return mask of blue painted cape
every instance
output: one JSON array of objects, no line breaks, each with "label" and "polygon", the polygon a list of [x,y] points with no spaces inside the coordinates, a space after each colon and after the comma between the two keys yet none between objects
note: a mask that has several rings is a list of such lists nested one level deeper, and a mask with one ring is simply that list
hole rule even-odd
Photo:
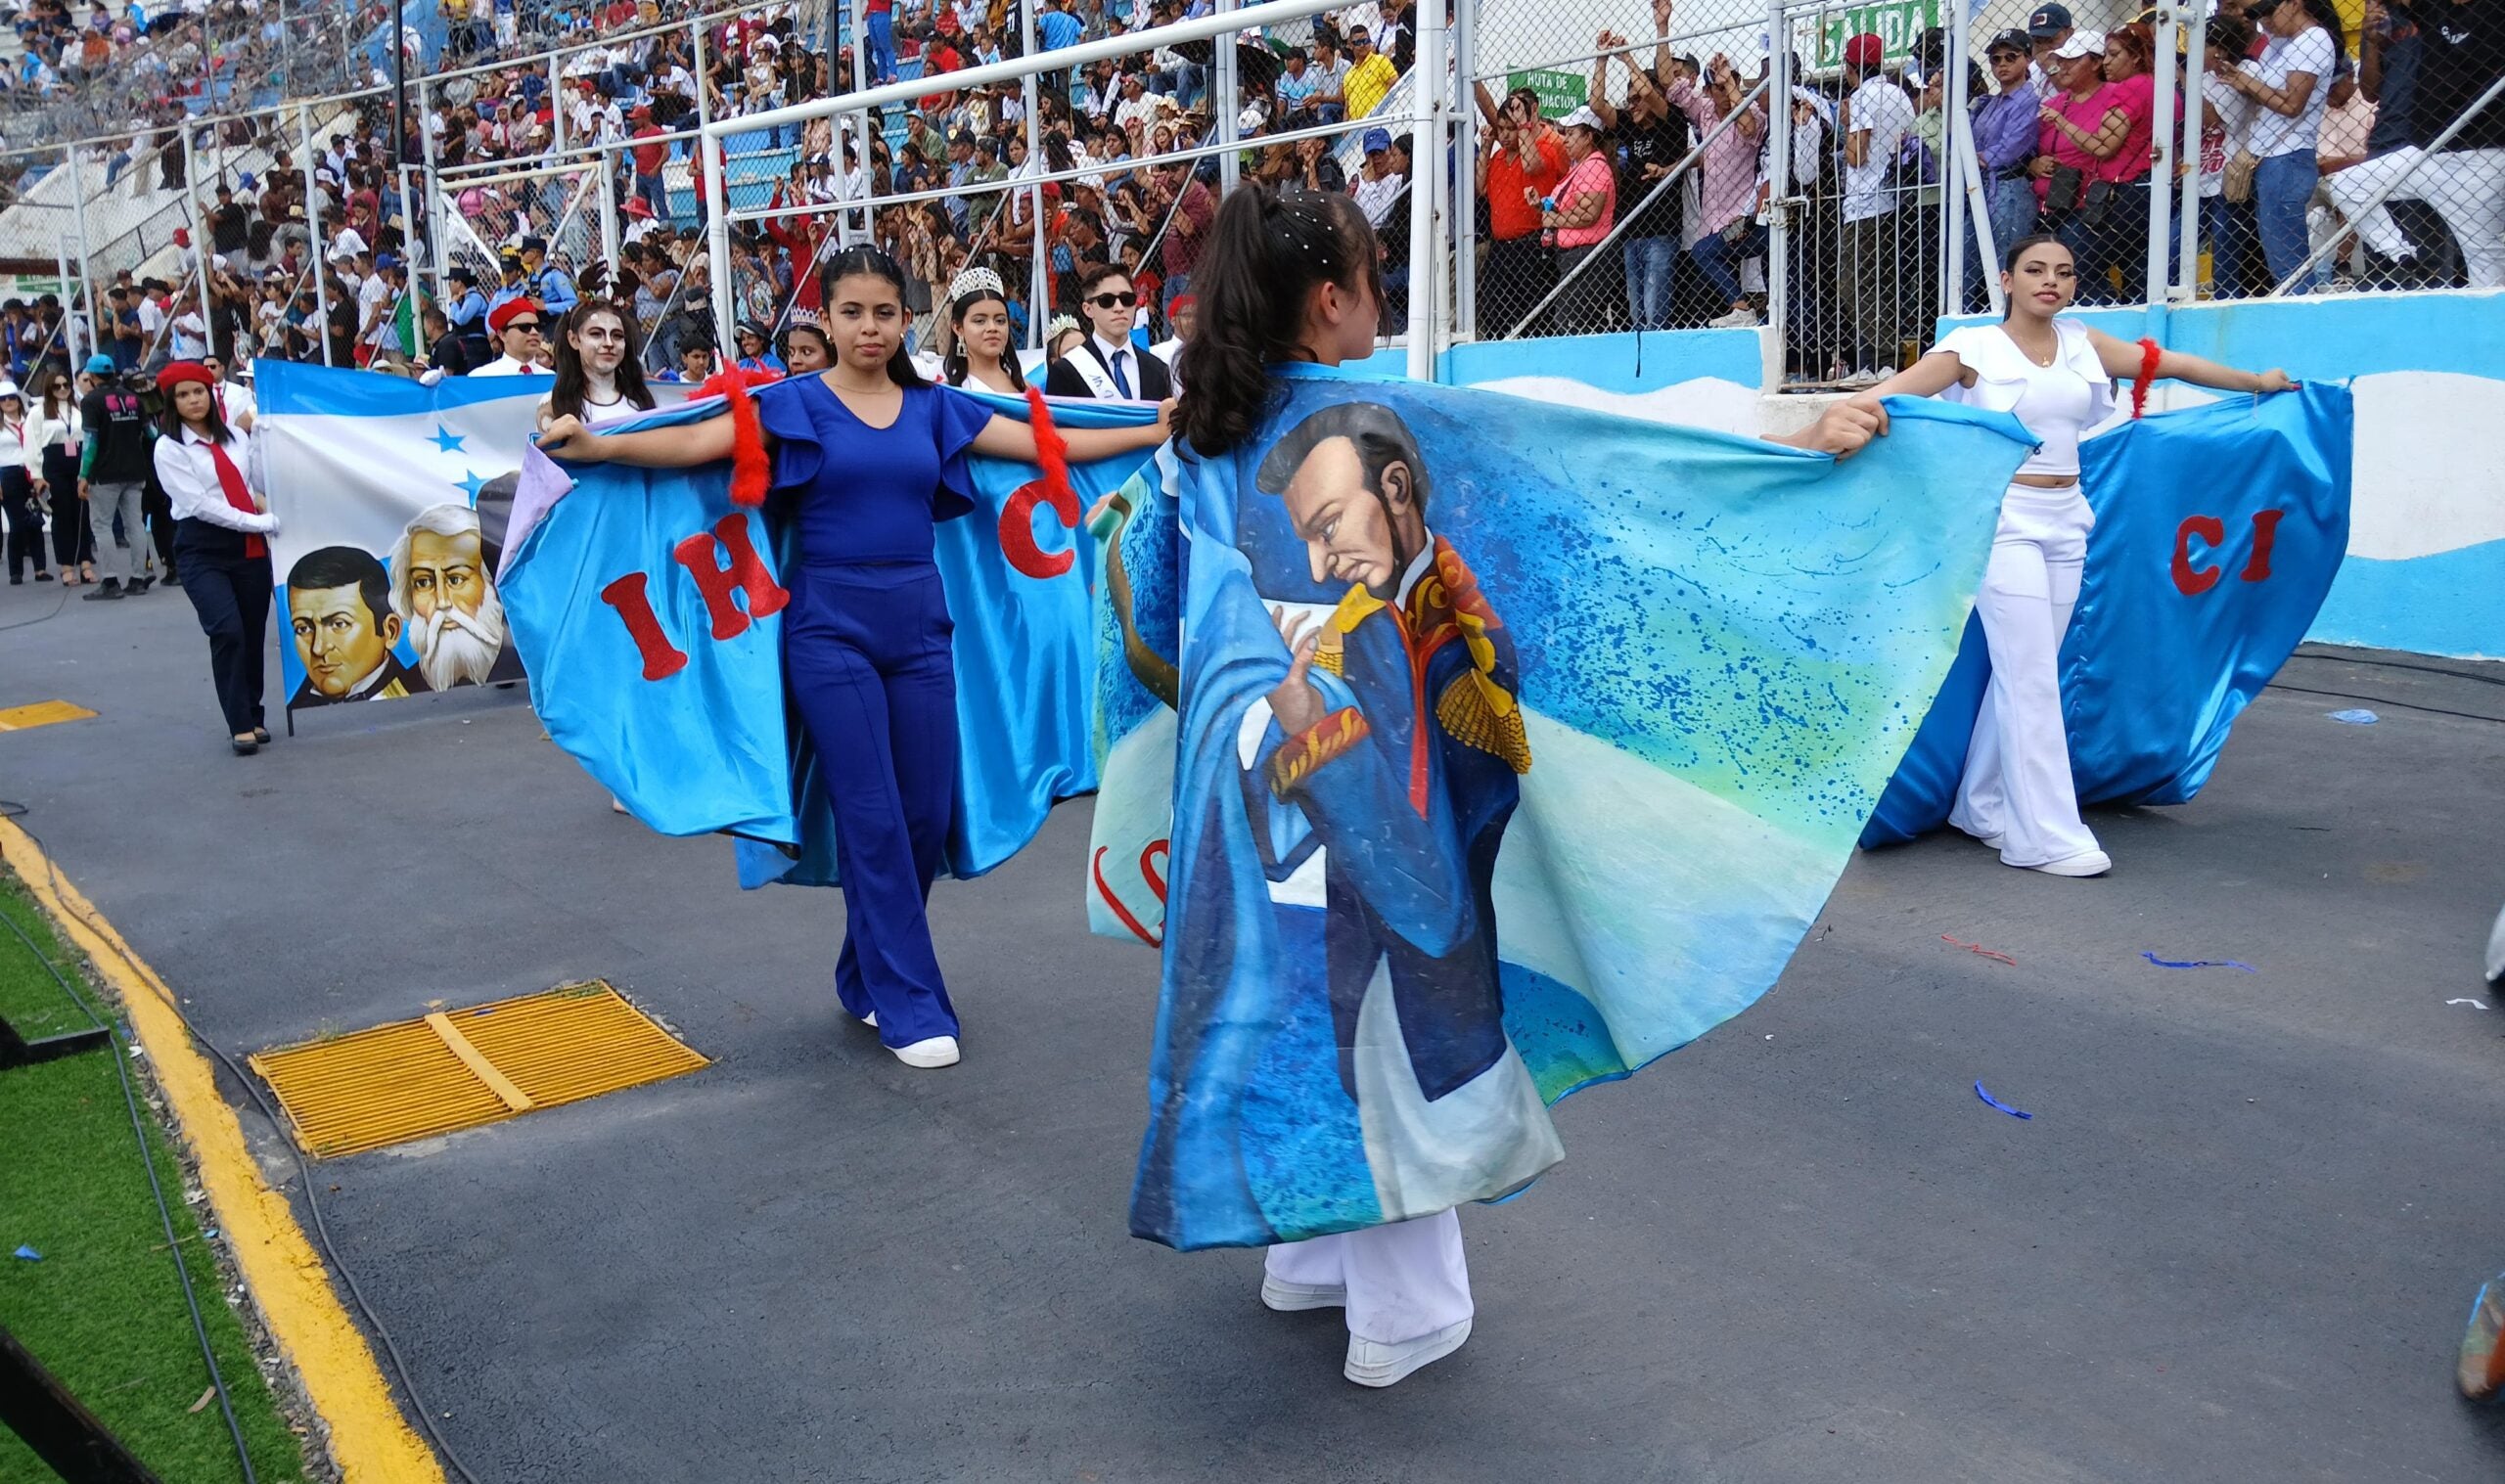
[{"label": "blue painted cape", "polygon": [[[2082,490],[2096,517],[2077,606],[2061,653],[2061,681],[2074,784],[2081,804],[2176,804],[2194,798],[2213,769],[2235,719],[2284,663],[2319,612],[2346,550],[2353,449],[2353,402],[2345,384],[2311,383],[2295,392],[2263,398],[2236,397],[2127,423],[2081,444]],[[1865,847],[1907,840],[1946,823],[1991,668],[1978,621],[1970,625],[1956,662],[1862,836]]]},{"label": "blue painted cape", "polygon": [[[518,642],[534,677],[534,701],[553,738],[647,825],[666,834],[736,833],[743,883],[835,884],[832,817],[817,780],[817,759],[784,691],[779,601],[744,592],[727,619],[713,610],[676,549],[693,536],[718,570],[733,565],[721,522],[732,521],[771,583],[788,536],[769,513],[732,507],[727,463],[675,472],[603,464],[562,470],[533,450],[517,517],[532,520],[507,564],[502,587]],[[975,515],[939,524],[936,552],[953,621],[961,735],[959,803],[948,855],[951,873],[970,877],[994,868],[1030,838],[1055,801],[1093,789],[1091,589],[1100,565],[1093,540],[1040,495],[1035,467],[974,457]],[[1146,453],[1070,468],[1079,509],[1126,480]],[[1137,424],[1154,410],[1072,403],[1056,405],[1055,422],[1067,428]],[[626,620],[633,594],[613,591],[622,579],[638,589],[668,648],[655,662]],[[721,414],[711,400],[619,424],[622,430],[682,425]],[[1025,420],[1024,401],[979,393],[1003,414]]]},{"label": "blue painted cape", "polygon": [[[1284,399],[1246,447],[1209,461],[1167,450],[1125,490],[1099,613],[1102,785],[1087,871],[1092,922],[1161,946],[1162,984],[1132,1230],[1179,1248],[1272,1243],[1406,1218],[1517,1191],[1562,1154],[1544,1104],[1637,1068],[1739,1012],[1769,987],[1824,900],[1953,654],[1986,558],[2000,491],[2026,451],[2014,420],[1932,403],[1891,403],[1895,433],[1844,464],[1768,444],[1455,388],[1290,367]],[[1284,439],[1347,404],[1372,404],[1406,429],[1436,552],[1413,584],[1378,597],[1324,579],[1260,471]],[[1310,675],[1327,719],[1290,737],[1271,707],[1291,663],[1281,622],[1330,631]]]}]

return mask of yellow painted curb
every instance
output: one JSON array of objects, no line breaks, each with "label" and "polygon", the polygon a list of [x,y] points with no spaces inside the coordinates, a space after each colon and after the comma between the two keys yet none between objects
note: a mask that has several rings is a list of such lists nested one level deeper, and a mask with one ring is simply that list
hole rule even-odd
[{"label": "yellow painted curb", "polygon": [[0,819],[0,857],[12,866],[66,938],[84,951],[122,1004],[194,1156],[206,1193],[264,1322],[300,1376],[310,1401],[329,1429],[330,1452],[347,1484],[445,1484],[435,1458],[401,1415],[369,1346],[342,1304],[327,1271],[284,1197],[265,1184],[231,1108],[216,1089],[212,1068],[169,1007],[170,991],[73,885],[57,873],[31,838],[13,823]]}]

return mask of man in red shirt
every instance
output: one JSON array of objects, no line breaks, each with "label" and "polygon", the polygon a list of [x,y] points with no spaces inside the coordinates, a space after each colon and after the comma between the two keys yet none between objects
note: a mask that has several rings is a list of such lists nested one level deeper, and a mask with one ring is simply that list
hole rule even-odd
[{"label": "man in red shirt", "polygon": [[663,173],[668,150],[663,130],[655,122],[649,106],[639,104],[629,113],[632,145],[629,150],[634,176],[634,195],[648,203],[657,218],[665,222],[673,219]]},{"label": "man in red shirt", "polygon": [[1541,242],[1541,200],[1551,196],[1566,174],[1565,150],[1555,130],[1539,115],[1537,96],[1528,88],[1514,89],[1499,106],[1482,83],[1476,85],[1478,106],[1487,121],[1480,131],[1478,179],[1488,205],[1490,247],[1477,281],[1477,329],[1481,337],[1505,336],[1557,283],[1554,250]]},{"label": "man in red shirt", "polygon": [[1159,166],[1159,184],[1169,201],[1179,192],[1179,204],[1175,207],[1162,247],[1163,281],[1161,287],[1160,310],[1162,315],[1174,297],[1190,291],[1190,276],[1204,250],[1216,208],[1213,194],[1197,178],[1188,162]]}]

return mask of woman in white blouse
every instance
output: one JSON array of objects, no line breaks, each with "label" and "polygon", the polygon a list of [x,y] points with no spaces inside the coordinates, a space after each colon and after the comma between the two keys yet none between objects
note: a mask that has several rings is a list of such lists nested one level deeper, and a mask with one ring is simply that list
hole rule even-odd
[{"label": "woman in white blouse", "polygon": [[36,582],[54,580],[46,564],[46,550],[41,521],[34,505],[39,476],[34,471],[24,398],[15,383],[0,382],[0,512],[5,512],[7,528],[6,547],[10,585],[23,585],[25,562],[30,557]]},{"label": "woman in white blouse", "polygon": [[2077,292],[2078,276],[2072,248],[2053,236],[2038,234],[2010,246],[2002,278],[2007,312],[2003,322],[1955,329],[1913,366],[1852,398],[1885,420],[1885,395],[1934,396],[2016,416],[2039,442],[2004,493],[1994,542],[1977,603],[1992,668],[1948,823],[1996,850],[2005,865],[2072,878],[2104,875],[2113,865],[2080,816],[2071,768],[2060,690],[2059,653],[2078,596],[2093,515],[2080,489],[2079,441],[2115,410],[2114,381],[2152,374],[2216,389],[2259,394],[2287,390],[2293,384],[2283,371],[2246,372],[2170,349],[2144,365],[2144,349],[2063,316]]},{"label": "woman in white blouse", "polygon": [[77,395],[66,371],[47,372],[40,395],[33,401],[28,437],[27,467],[50,491],[54,555],[64,586],[95,582],[93,531],[87,502],[77,496],[79,457],[83,433]]},{"label": "woman in white blouse", "polygon": [[176,563],[209,643],[213,681],[235,753],[248,756],[272,738],[263,724],[264,655],[274,580],[265,538],[279,528],[263,495],[250,489],[244,471],[250,466],[250,434],[230,429],[220,413],[213,375],[198,362],[178,362],[159,373],[156,382],[166,405],[154,454],[156,472],[175,517]]}]

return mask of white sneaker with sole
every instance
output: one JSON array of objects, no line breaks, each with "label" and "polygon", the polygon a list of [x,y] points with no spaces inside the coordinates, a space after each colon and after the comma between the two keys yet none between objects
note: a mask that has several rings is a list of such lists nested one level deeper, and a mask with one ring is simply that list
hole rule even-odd
[{"label": "white sneaker with sole", "polygon": [[2109,855],[2101,850],[2091,850],[2072,856],[2027,868],[2051,876],[2070,877],[2091,877],[2101,876],[2111,871],[2113,863]]},{"label": "white sneaker with sole", "polygon": [[906,1065],[921,1069],[934,1069],[956,1064],[960,1058],[959,1043],[952,1035],[925,1039],[902,1047],[891,1048],[893,1055]]},{"label": "white sneaker with sole", "polygon": [[1346,1306],[1346,1289],[1343,1284],[1310,1284],[1288,1282],[1265,1274],[1260,1295],[1265,1306],[1276,1312],[1296,1312]]},{"label": "white sneaker with sole", "polygon": [[1708,328],[1729,329],[1759,328],[1763,322],[1752,308],[1737,308],[1726,314],[1708,321]]},{"label": "white sneaker with sole", "polygon": [[1351,1335],[1344,1369],[1344,1377],[1357,1384],[1376,1388],[1391,1386],[1425,1366],[1453,1353],[1468,1339],[1473,1321],[1467,1319],[1422,1337],[1390,1345]]}]

